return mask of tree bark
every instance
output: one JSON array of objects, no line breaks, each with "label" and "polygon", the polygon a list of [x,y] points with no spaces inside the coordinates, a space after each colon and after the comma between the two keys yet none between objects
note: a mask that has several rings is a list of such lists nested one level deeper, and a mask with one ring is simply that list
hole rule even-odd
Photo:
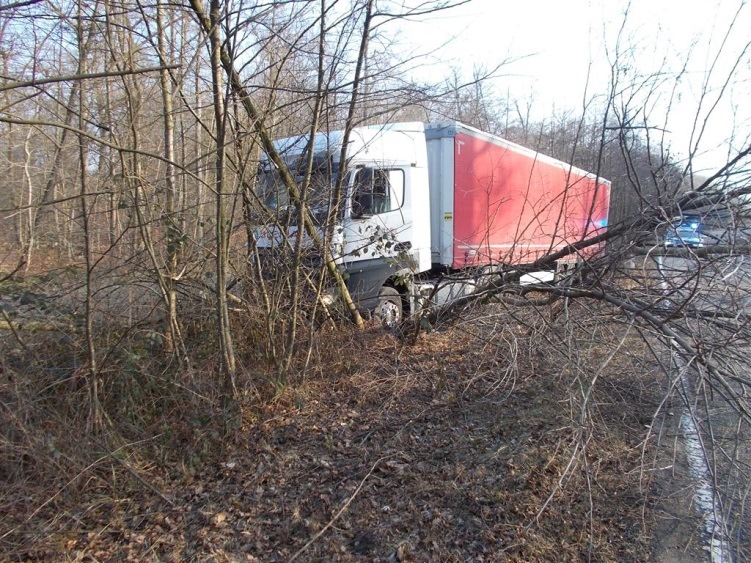
[{"label": "tree bark", "polygon": [[[95,263],[93,255],[91,216],[92,206],[89,202],[88,191],[88,139],[84,132],[86,125],[84,117],[85,103],[85,89],[82,81],[78,87],[78,127],[79,131],[78,140],[80,183],[80,196],[81,216],[84,244],[85,274],[85,309],[84,328],[87,356],[87,370],[86,374],[89,393],[89,424],[92,430],[99,430],[103,422],[102,417],[99,393],[100,388],[98,364],[93,325],[94,309],[93,292],[94,274],[93,270]],[[82,75],[85,71],[85,60],[88,56],[88,51],[85,47],[83,25],[83,0],[79,0],[78,5],[77,33],[79,65],[78,73]]]},{"label": "tree bark", "polygon": [[219,0],[211,0],[208,29],[211,64],[213,107],[216,128],[215,137],[216,146],[214,170],[215,174],[215,213],[216,279],[215,294],[217,305],[217,318],[222,370],[225,377],[225,397],[231,402],[235,402],[238,397],[236,382],[236,365],[227,298],[227,277],[229,233],[225,207],[226,188],[225,183],[227,118],[225,108],[225,97],[222,64],[222,43],[220,35],[221,9]]},{"label": "tree bark", "polygon": [[162,219],[166,230],[167,259],[164,278],[167,313],[167,330],[165,334],[165,354],[175,354],[183,362],[187,356],[183,346],[178,314],[178,304],[176,286],[179,256],[182,243],[182,233],[176,218],[177,187],[175,181],[174,116],[172,84],[168,67],[166,31],[163,20],[164,16],[164,0],[157,0],[156,9],[157,40],[161,66],[160,79],[163,107],[163,124],[165,167],[165,208]]}]

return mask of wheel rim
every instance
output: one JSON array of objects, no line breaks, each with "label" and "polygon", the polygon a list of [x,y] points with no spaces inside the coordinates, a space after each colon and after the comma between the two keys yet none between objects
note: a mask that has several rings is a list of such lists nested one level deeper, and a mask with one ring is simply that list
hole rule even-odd
[{"label": "wheel rim", "polygon": [[385,300],[380,303],[378,307],[378,315],[384,327],[391,328],[396,327],[401,320],[401,309],[398,304],[390,300]]}]

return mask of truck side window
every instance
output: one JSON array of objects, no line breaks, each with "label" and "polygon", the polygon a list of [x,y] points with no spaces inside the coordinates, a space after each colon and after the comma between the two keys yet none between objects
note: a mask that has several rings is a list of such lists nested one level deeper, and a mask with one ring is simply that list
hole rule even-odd
[{"label": "truck side window", "polygon": [[352,199],[352,216],[357,217],[365,215],[373,215],[388,212],[399,208],[402,204],[404,185],[404,172],[398,169],[392,170],[369,168],[365,167],[358,170],[355,177]]}]

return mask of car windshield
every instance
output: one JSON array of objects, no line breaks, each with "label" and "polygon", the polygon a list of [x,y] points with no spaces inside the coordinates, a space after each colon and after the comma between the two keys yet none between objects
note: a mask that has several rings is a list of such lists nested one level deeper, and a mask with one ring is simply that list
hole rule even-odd
[{"label": "car windshield", "polygon": [[685,245],[694,247],[695,246],[701,247],[705,244],[704,227],[702,217],[688,216],[674,217],[666,233],[665,242],[667,246],[680,246]]}]

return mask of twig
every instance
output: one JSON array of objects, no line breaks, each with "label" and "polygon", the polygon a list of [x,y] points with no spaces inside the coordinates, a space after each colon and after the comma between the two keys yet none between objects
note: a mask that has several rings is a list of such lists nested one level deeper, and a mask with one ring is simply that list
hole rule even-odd
[{"label": "twig", "polygon": [[7,314],[5,310],[0,309],[3,318],[7,324],[8,328],[12,333],[16,340],[22,347],[27,353],[32,353],[30,349],[21,338],[13,324]]},{"label": "twig", "polygon": [[26,261],[25,258],[21,258],[21,259],[18,264],[14,269],[14,270],[7,274],[3,275],[0,279],[0,283],[12,278],[12,277],[26,265]]},{"label": "twig", "polygon": [[[105,451],[109,457],[117,462],[140,483],[146,488],[150,490],[158,496],[170,506],[174,506],[174,502],[157,488],[139,475],[135,470],[122,460],[115,456],[114,453],[123,449],[122,447],[112,452],[103,444],[100,442],[99,444]],[[148,439],[150,440],[159,437],[161,434],[158,435]]]},{"label": "twig", "polygon": [[54,494],[34,510],[30,516],[25,520],[28,522],[40,511],[51,502],[73,483],[88,471],[104,460],[110,457],[121,463],[140,482],[160,496],[160,497],[173,507],[174,503],[152,485],[146,482],[141,478],[129,467],[123,462],[113,455],[125,448],[155,439],[162,435],[159,435],[125,445],[111,452],[99,442],[96,443],[105,450],[106,454],[100,457],[91,463],[82,470],[66,483]]},{"label": "twig", "polygon": [[349,506],[359,493],[365,483],[380,462],[389,457],[393,457],[394,453],[390,455],[381,457],[375,462],[353,493],[329,522],[317,533],[302,547],[290,557],[289,562],[293,561],[323,535],[343,513]]}]

